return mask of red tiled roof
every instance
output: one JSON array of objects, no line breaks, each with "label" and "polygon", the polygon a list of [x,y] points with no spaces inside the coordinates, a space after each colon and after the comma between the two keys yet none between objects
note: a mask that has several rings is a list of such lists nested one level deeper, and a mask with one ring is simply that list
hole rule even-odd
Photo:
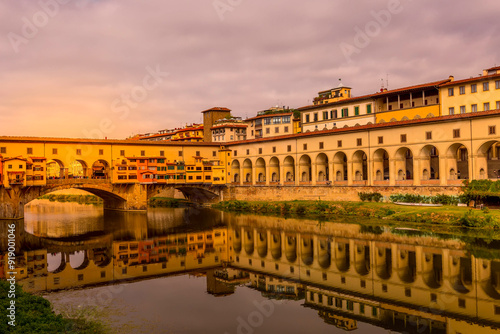
[{"label": "red tiled roof", "polygon": [[407,92],[416,90],[438,86],[450,81],[450,79],[444,79],[446,80],[441,80],[433,82],[411,86],[390,90],[385,91],[367,95],[345,99],[339,101],[316,105],[311,105],[298,108],[298,110],[303,110],[319,108],[327,106],[339,105],[348,102],[352,102],[358,100],[366,99],[371,98],[377,98],[397,93]]},{"label": "red tiled roof", "polygon": [[485,70],[487,71],[500,70],[500,66],[496,66],[488,69]]},{"label": "red tiled roof", "polygon": [[500,109],[494,110],[480,112],[461,114],[443,116],[428,118],[415,119],[403,121],[390,122],[365,125],[354,127],[341,128],[294,134],[272,137],[229,142],[224,145],[229,146],[258,142],[264,142],[281,140],[293,138],[309,137],[349,132],[356,132],[374,129],[381,129],[389,127],[409,126],[412,125],[423,124],[437,122],[448,121],[496,115],[500,115]]},{"label": "red tiled roof", "polygon": [[442,84],[441,87],[452,86],[458,84],[464,83],[477,81],[488,80],[493,78],[500,77],[500,74],[491,74],[493,75],[480,76],[467,79],[458,80]]},{"label": "red tiled roof", "polygon": [[43,137],[12,136],[0,136],[0,142],[40,143],[57,143],[76,144],[99,145],[99,144],[106,145],[111,145],[111,144],[128,146],[129,145],[152,146],[177,146],[181,145],[188,146],[218,146],[218,144],[203,142],[192,143],[188,142],[179,143],[168,141],[152,141],[119,139],[98,139],[76,138],[65,138]]},{"label": "red tiled roof", "polygon": [[32,159],[46,160],[46,158],[44,157],[29,157]]},{"label": "red tiled roof", "polygon": [[203,113],[210,111],[225,111],[230,112],[231,110],[227,108],[223,107],[215,107],[208,109],[200,112]]}]

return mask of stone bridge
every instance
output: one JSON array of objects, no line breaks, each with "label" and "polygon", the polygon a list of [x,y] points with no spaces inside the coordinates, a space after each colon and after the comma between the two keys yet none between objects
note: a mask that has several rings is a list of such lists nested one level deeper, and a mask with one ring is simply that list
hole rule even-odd
[{"label": "stone bridge", "polygon": [[185,198],[193,202],[200,203],[212,202],[222,198],[225,186],[202,185],[192,184],[193,185],[181,184],[177,185],[173,184],[157,184],[153,183],[143,184],[138,183],[130,184],[114,184],[108,179],[76,179],[65,179],[47,180],[46,186],[30,186],[26,187],[18,186],[13,186],[9,188],[0,187],[0,219],[15,219],[24,217],[24,205],[37,198],[46,194],[65,189],[78,189],[86,191],[103,199],[104,203],[104,209],[113,210],[147,210],[149,198],[160,195],[171,190],[171,197],[173,197],[174,190],[178,190],[183,194]]}]

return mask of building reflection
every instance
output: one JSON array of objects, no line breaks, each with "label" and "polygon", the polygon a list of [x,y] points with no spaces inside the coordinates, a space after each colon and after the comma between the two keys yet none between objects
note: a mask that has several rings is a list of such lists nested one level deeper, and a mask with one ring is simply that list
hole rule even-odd
[{"label": "building reflection", "polygon": [[[18,252],[16,273],[17,280],[28,292],[48,291],[150,277],[187,273],[206,276],[207,292],[219,298],[234,293],[236,286],[245,285],[260,292],[266,298],[296,300],[303,300],[303,306],[315,310],[325,322],[344,330],[358,329],[358,322],[370,323],[389,330],[425,333],[482,333],[500,331],[500,258],[483,257],[481,252],[469,252],[470,246],[458,240],[398,233],[383,230],[371,231],[358,225],[329,223],[318,226],[316,222],[266,217],[236,216],[211,211],[208,223],[189,225],[172,223],[180,216],[186,217],[186,212],[171,210],[172,217],[162,217],[144,224],[129,218],[119,231],[100,234],[85,240],[72,241],[42,238],[28,234],[20,235],[25,247]],[[0,277],[5,278],[7,270],[4,252],[1,259]]]}]

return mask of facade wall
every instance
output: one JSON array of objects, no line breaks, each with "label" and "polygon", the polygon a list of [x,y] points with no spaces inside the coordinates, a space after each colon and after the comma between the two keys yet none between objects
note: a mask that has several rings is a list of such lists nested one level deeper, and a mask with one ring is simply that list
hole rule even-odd
[{"label": "facade wall", "polygon": [[[443,115],[477,112],[485,110],[485,103],[489,103],[489,110],[500,109],[500,75],[487,78],[476,78],[472,80],[462,80],[441,86],[440,95],[442,106],[442,111]],[[483,84],[488,83],[488,90],[484,90]],[[475,84],[476,90],[474,93],[473,87]]]}]

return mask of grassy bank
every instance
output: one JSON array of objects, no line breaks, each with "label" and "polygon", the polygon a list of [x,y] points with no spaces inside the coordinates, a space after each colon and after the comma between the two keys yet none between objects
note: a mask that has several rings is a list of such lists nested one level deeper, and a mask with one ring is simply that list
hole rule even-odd
[{"label": "grassy bank", "polygon": [[443,224],[455,226],[496,229],[500,228],[500,210],[472,210],[466,207],[449,206],[435,207],[403,206],[390,203],[362,202],[338,202],[316,201],[263,202],[255,201],[250,202],[244,201],[225,201],[214,205],[213,207],[224,211],[245,213],[277,215],[282,216],[293,216],[316,219],[332,220],[339,217],[360,217],[386,219],[405,222],[432,224]]},{"label": "grassy bank", "polygon": [[74,202],[82,204],[86,204],[101,205],[103,204],[103,200],[97,196],[91,195],[84,195],[64,194],[49,194],[39,197],[39,199],[46,199],[52,202]]},{"label": "grassy bank", "polygon": [[53,312],[50,302],[42,297],[32,295],[24,292],[20,286],[16,286],[15,299],[15,327],[8,324],[9,318],[7,318],[8,312],[7,308],[10,304],[10,300],[8,297],[10,283],[0,280],[0,311],[2,320],[0,323],[0,333],[6,333],[41,334],[45,333],[49,334],[58,333],[106,333],[106,329],[102,324],[79,317],[72,319],[66,318]]},{"label": "grassy bank", "polygon": [[149,199],[148,205],[149,207],[158,208],[164,207],[165,208],[186,207],[190,206],[191,204],[190,202],[184,199],[178,199],[163,197],[153,197]]}]

